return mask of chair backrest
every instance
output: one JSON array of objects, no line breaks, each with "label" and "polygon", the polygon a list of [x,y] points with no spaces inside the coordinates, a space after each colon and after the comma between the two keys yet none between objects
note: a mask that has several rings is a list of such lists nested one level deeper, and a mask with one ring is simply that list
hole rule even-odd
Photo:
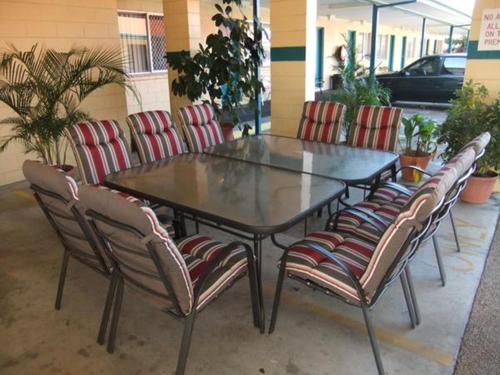
[{"label": "chair backrest", "polygon": [[346,106],[340,103],[327,101],[308,101],[304,103],[302,117],[299,126],[297,138],[305,140],[337,144],[339,142],[346,109]]},{"label": "chair backrest", "polygon": [[168,111],[158,111],[149,111],[132,114],[127,117],[127,123],[130,129],[132,137],[136,144],[141,163],[147,163],[174,156],[186,152],[186,147]]},{"label": "chair backrest", "polygon": [[403,111],[401,108],[378,106],[372,106],[362,105],[357,109],[353,124],[351,124],[347,142],[350,146],[384,150],[389,151],[395,151],[397,146],[401,119]]},{"label": "chair backrest", "polygon": [[66,134],[69,140],[77,162],[82,180],[86,184],[101,184],[107,175],[116,172],[132,167],[130,150],[121,127],[117,121],[113,120],[104,120],[102,121],[87,121],[76,124],[70,127],[66,130]]},{"label": "chair backrest", "polygon": [[103,247],[113,263],[114,269],[122,275],[127,285],[139,292],[156,305],[173,310],[179,314],[189,314],[193,306],[193,287],[187,267],[183,257],[166,231],[160,224],[155,214],[149,207],[142,205],[140,201],[133,202],[124,198],[118,194],[91,186],[85,186],[80,189],[80,199],[88,209],[86,213],[90,218],[92,226]]},{"label": "chair backrest", "polygon": [[484,153],[484,151],[487,146],[491,140],[491,134],[488,132],[483,132],[465,145],[460,151],[462,151],[468,148],[468,147],[472,147],[476,155],[476,159],[479,159]]},{"label": "chair backrest", "polygon": [[30,184],[36,199],[44,213],[68,252],[76,258],[87,265],[103,273],[109,273],[109,263],[97,244],[90,228],[84,217],[84,208],[79,200],[78,191],[78,186],[74,179],[66,175],[62,170],[34,161],[27,160],[23,165],[23,173]]},{"label": "chair backrest", "polygon": [[411,242],[420,231],[429,226],[429,222],[442,206],[447,193],[453,186],[459,177],[455,168],[447,168],[443,168],[424,183],[413,195],[394,220],[387,228],[378,243],[367,267],[360,281],[369,300],[378,297],[388,284],[401,270],[411,253]]},{"label": "chair backrest", "polygon": [[224,139],[221,127],[216,119],[214,110],[210,104],[205,103],[200,105],[187,106],[179,109],[178,114],[187,143],[188,147],[191,152],[203,152],[204,149],[211,146],[223,143]]}]

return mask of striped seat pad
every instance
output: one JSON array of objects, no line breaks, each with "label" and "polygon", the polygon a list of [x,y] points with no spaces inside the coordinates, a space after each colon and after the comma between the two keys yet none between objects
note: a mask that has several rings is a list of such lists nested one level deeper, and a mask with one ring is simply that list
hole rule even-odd
[{"label": "striped seat pad", "polygon": [[[334,262],[330,260],[320,253],[305,244],[297,244],[289,249],[286,266],[288,274],[319,285],[350,300],[359,301],[358,295],[349,278],[341,268]],[[357,236],[353,234],[346,234],[341,232],[317,231],[308,235],[303,239],[317,244],[330,251],[344,262],[353,274],[359,279],[362,277],[376,247],[376,243]]]},{"label": "striped seat pad", "polygon": [[173,156],[186,152],[186,147],[170,116],[169,112],[165,111],[148,111],[128,115],[127,122],[131,131],[132,136],[137,146],[139,157],[142,163],[146,163]]},{"label": "striped seat pad", "polygon": [[398,190],[394,183],[383,185],[375,190],[370,200],[370,201],[375,202],[381,204],[386,203],[390,203],[395,206],[402,207],[407,204],[412,194],[418,190],[419,186],[402,186],[403,189],[407,189],[411,194],[409,195]]},{"label": "striped seat pad", "polygon": [[102,121],[87,121],[76,124],[70,127],[66,133],[74,152],[82,180],[86,184],[101,184],[106,176],[112,173],[120,171],[132,167],[131,154],[122,129],[118,122],[113,120],[104,120]]},{"label": "striped seat pad", "polygon": [[208,147],[223,143],[224,141],[222,130],[215,117],[215,113],[211,105],[205,103],[205,104],[184,107],[179,110],[179,116],[188,147],[191,152],[201,152]]},{"label": "striped seat pad", "polygon": [[304,103],[302,118],[300,122],[297,138],[304,140],[338,144],[339,140],[346,107],[340,103],[324,101],[325,102],[315,101],[309,101]]},{"label": "striped seat pad", "polygon": [[[245,249],[241,246],[236,248],[223,258],[219,264],[209,276],[199,298],[197,308],[201,309],[211,300],[245,273],[247,269],[247,257]],[[227,246],[227,244],[221,243],[203,235],[194,235],[186,238],[179,242],[177,246],[184,259],[187,266],[194,288],[209,264],[209,262],[218,256],[219,252]]]},{"label": "striped seat pad", "polygon": [[357,111],[355,117],[355,122],[351,126],[347,142],[350,146],[384,150],[389,151],[395,151],[397,144],[402,113],[402,109],[391,107],[369,106],[360,106]]}]

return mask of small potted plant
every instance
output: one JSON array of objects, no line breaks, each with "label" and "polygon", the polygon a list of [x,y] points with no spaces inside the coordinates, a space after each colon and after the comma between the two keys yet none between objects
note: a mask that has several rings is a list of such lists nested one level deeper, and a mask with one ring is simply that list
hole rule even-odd
[{"label": "small potted plant", "polygon": [[20,142],[24,147],[26,153],[34,154],[45,163],[62,169],[69,174],[75,174],[74,167],[66,164],[66,152],[68,145],[63,133],[65,128],[75,123],[91,119],[90,115],[80,109],[81,103],[95,91],[109,85],[114,84],[132,89],[127,80],[127,75],[123,69],[123,61],[120,50],[99,47],[93,48],[73,48],[65,52],[61,52],[54,49],[41,47],[35,44],[28,51],[21,51],[12,46],[0,54],[0,102],[6,105],[12,112],[11,116],[0,120],[0,124],[10,126],[11,133],[0,140],[0,152],[5,150],[11,142]]},{"label": "small potted plant", "polygon": [[[405,144],[403,151],[400,155],[400,159],[401,167],[408,166],[416,166],[425,170],[433,156],[436,150],[436,144],[433,140],[433,136],[436,125],[432,119],[427,118],[420,114],[416,114],[402,119],[402,123],[404,127]],[[422,173],[410,168],[402,168],[403,180],[410,182],[419,182],[422,177]]]},{"label": "small potted plant", "polygon": [[466,187],[461,196],[462,200],[469,203],[485,203],[491,195],[498,178],[498,172],[500,168],[500,98],[493,100],[489,97],[487,89],[482,85],[468,81],[461,89],[457,90],[457,98],[451,101],[451,106],[447,113],[447,118],[438,131],[438,142],[446,144],[446,148],[442,155],[444,159],[448,160],[457,154],[465,144],[483,132],[488,131],[491,135],[491,140],[482,158],[478,160],[476,171],[469,179]]}]

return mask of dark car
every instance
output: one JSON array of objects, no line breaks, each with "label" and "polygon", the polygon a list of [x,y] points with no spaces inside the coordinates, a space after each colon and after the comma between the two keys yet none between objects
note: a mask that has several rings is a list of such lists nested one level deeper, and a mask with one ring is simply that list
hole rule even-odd
[{"label": "dark car", "polygon": [[466,62],[466,54],[444,54],[423,57],[398,72],[386,74],[377,75],[377,80],[384,86],[391,90],[391,100],[437,102],[446,102],[455,97],[455,90],[462,87]]}]

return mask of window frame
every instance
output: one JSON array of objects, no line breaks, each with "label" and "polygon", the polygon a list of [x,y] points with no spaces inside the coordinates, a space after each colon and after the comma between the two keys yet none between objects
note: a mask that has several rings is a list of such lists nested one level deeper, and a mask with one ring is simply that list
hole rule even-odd
[{"label": "window frame", "polygon": [[[125,13],[139,15],[144,15],[146,19],[147,45],[147,54],[149,61],[150,70],[141,72],[127,72],[128,76],[135,77],[148,75],[159,74],[163,74],[168,72],[168,67],[165,69],[154,69],[153,56],[151,37],[150,20],[150,16],[161,16],[164,20],[165,18],[164,14],[159,12],[153,12],[133,10],[129,10],[117,9],[117,17],[119,17],[121,13]],[[120,31],[118,29],[120,38],[121,38]],[[166,35],[165,38],[166,41]]]}]

